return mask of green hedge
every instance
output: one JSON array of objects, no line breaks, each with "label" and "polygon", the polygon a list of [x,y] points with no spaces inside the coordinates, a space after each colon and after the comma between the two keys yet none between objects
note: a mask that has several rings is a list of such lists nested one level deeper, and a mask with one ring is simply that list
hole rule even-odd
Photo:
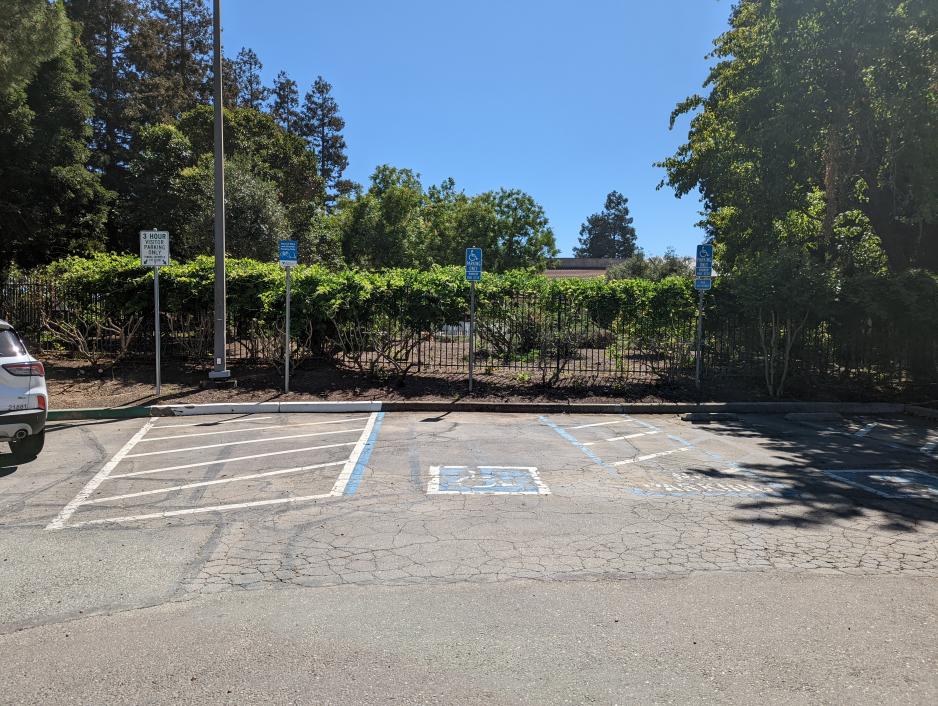
[{"label": "green hedge", "polygon": [[[388,318],[408,327],[428,331],[463,321],[468,305],[470,288],[460,267],[435,267],[426,271],[399,269],[377,272],[347,271],[333,272],[318,266],[298,266],[293,273],[293,318],[299,328],[308,322],[320,330],[338,322],[368,323]],[[695,302],[691,280],[675,277],[656,282],[640,280],[552,279],[520,271],[498,275],[485,273],[476,290],[480,308],[520,296],[534,300],[546,315],[560,307],[586,310],[597,325],[608,328],[621,317],[656,326],[677,325],[693,317]],[[60,287],[73,307],[92,306],[121,318],[152,314],[152,270],[141,267],[136,256],[103,254],[88,258],[70,257],[47,266],[42,274]],[[250,320],[272,326],[282,317],[285,285],[284,273],[277,264],[230,258],[227,262],[228,317],[233,325]],[[213,309],[214,259],[202,256],[190,262],[162,267],[160,276],[162,308],[166,313],[198,315]]]}]

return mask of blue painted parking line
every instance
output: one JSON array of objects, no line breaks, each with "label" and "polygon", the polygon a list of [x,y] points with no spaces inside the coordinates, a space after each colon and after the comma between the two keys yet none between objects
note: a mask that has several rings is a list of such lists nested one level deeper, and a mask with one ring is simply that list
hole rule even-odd
[{"label": "blue painted parking line", "polygon": [[540,478],[535,467],[479,466],[474,468],[466,466],[433,466],[430,470],[430,478],[427,489],[427,495],[482,494],[549,495],[550,491]]},{"label": "blue painted parking line", "polygon": [[539,421],[552,429],[559,435],[578,449],[589,458],[597,465],[602,467],[611,475],[618,476],[617,471],[611,466],[605,463],[603,460],[567,431],[555,423],[545,416],[540,416]]},{"label": "blue painted parking line", "polygon": [[347,496],[354,495],[360,484],[375,444],[378,437],[385,413],[381,411],[375,415],[373,426],[349,478],[348,484],[344,488],[343,494]]}]

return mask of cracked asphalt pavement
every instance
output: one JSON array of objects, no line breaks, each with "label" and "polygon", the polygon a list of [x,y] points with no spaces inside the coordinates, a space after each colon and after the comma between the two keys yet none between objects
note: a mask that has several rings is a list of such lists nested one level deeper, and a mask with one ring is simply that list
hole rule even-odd
[{"label": "cracked asphalt pavement", "polygon": [[911,417],[820,419],[754,415],[694,425],[675,416],[355,413],[230,416],[64,423],[50,426],[45,452],[35,462],[17,467],[0,454],[0,703],[124,702],[467,703],[641,702],[934,703],[938,698],[938,423]]}]

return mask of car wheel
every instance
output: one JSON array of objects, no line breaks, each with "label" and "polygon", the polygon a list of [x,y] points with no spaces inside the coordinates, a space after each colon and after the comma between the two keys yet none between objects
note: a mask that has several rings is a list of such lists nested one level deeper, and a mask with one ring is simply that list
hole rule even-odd
[{"label": "car wheel", "polygon": [[14,440],[10,441],[10,448],[16,462],[23,463],[31,461],[35,459],[43,449],[45,437],[45,431],[38,434],[28,436],[21,440]]}]

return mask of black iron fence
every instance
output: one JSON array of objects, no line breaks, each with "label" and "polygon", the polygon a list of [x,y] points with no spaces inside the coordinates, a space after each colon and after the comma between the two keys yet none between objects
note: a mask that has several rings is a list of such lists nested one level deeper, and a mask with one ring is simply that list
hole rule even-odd
[{"label": "black iron fence", "polygon": [[[601,317],[575,297],[554,293],[491,297],[479,303],[475,330],[476,370],[481,381],[547,385],[596,384],[692,385],[696,364],[695,318],[692,310],[669,316],[636,315],[605,311]],[[794,335],[783,327],[773,330],[754,320],[720,315],[718,307],[707,311],[702,365],[706,382],[746,380],[753,386],[813,391],[823,384],[862,390],[869,394],[898,393],[938,386],[938,332],[924,332],[915,341],[882,327],[825,320],[813,322]],[[369,318],[367,327],[348,319],[299,324],[292,332],[292,356],[298,365],[332,363],[371,374],[416,375],[425,374],[464,375],[469,371],[469,312],[444,325],[426,325],[387,313]],[[152,313],[117,317],[93,297],[76,304],[69,292],[54,282],[28,277],[9,279],[0,290],[0,316],[12,322],[35,351],[106,360],[153,355]],[[229,358],[236,362],[283,364],[283,324],[271,323],[259,303],[256,318],[249,311],[228,325]],[[213,336],[211,311],[180,314],[162,312],[163,358],[211,363]],[[776,385],[783,375],[785,388]]]}]

